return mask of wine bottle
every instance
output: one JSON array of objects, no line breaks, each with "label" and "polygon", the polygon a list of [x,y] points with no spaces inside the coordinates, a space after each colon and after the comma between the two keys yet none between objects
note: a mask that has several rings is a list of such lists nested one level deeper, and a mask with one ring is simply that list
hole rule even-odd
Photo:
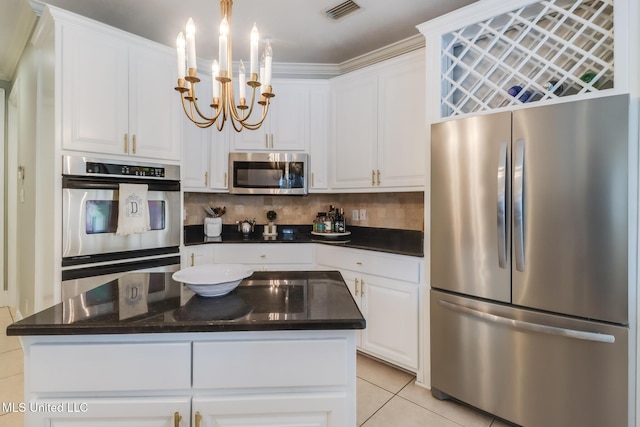
[{"label": "wine bottle", "polygon": [[553,94],[557,96],[561,96],[564,91],[564,85],[562,84],[558,84],[558,80],[551,80],[547,82],[543,85],[543,86],[546,91],[553,92]]}]

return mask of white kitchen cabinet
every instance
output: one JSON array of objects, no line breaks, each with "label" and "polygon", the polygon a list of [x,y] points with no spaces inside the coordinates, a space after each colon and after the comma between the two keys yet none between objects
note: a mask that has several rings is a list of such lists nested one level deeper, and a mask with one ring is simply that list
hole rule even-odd
[{"label": "white kitchen cabinet", "polygon": [[316,82],[310,89],[310,124],[309,133],[310,137],[309,152],[309,192],[319,192],[328,191],[329,187],[328,174],[328,157],[330,128],[329,109],[330,99],[328,81]]},{"label": "white kitchen cabinet", "polygon": [[[28,426],[81,427],[103,427],[117,425],[131,427],[185,427],[189,426],[191,399],[186,397],[89,398],[42,399],[26,403],[27,407],[28,419]],[[176,424],[176,413],[180,421]]]},{"label": "white kitchen cabinet", "polygon": [[377,116],[377,93],[376,86],[377,80],[375,74],[368,71],[357,71],[344,76],[331,79],[331,128],[332,136],[330,142],[330,167],[331,179],[330,186],[336,189],[345,188],[375,188],[375,173],[377,137],[377,133],[375,124]]},{"label": "white kitchen cabinet", "polygon": [[421,261],[412,257],[389,254],[377,253],[355,249],[334,247],[326,245],[317,245],[316,250],[316,261],[318,265],[338,269],[342,275],[367,322],[367,328],[360,332],[358,344],[360,350],[374,356],[415,372],[419,369],[419,325],[418,321],[420,289],[422,272]]},{"label": "white kitchen cabinet", "polygon": [[412,370],[418,370],[418,307],[419,289],[417,285],[376,276],[362,275],[360,279],[360,294],[362,309],[367,322],[367,328],[362,331],[361,346],[363,350]]},{"label": "white kitchen cabinet", "polygon": [[229,143],[229,130],[226,126],[222,131],[218,131],[214,126],[204,129],[198,127],[188,119],[185,114],[183,122],[183,153],[182,160],[183,179],[182,183],[184,191],[199,192],[207,192],[212,191],[221,192],[228,191],[228,165]]},{"label": "white kitchen cabinet", "polygon": [[194,426],[239,426],[248,427],[279,426],[332,427],[342,426],[341,421],[345,419],[346,410],[344,400],[344,395],[340,393],[315,393],[311,394],[291,393],[274,393],[261,395],[243,396],[225,396],[193,399]]},{"label": "white kitchen cabinet", "polygon": [[199,265],[210,264],[214,262],[214,250],[213,245],[205,244],[201,245],[193,245],[184,247],[182,251],[181,260],[181,267],[185,268]]},{"label": "white kitchen cabinet", "polygon": [[212,134],[211,129],[201,129],[191,122],[185,115],[183,122],[183,141],[182,145],[183,149],[182,160],[182,186],[184,191],[203,191],[209,188],[210,170],[210,159],[212,148]]},{"label": "white kitchen cabinet", "polygon": [[312,268],[313,264],[313,243],[239,243],[237,244],[227,243],[225,244],[209,244],[213,251],[213,262],[218,263],[239,263],[248,265],[256,271],[301,270],[307,270]]},{"label": "white kitchen cabinet", "polygon": [[[25,371],[25,426],[88,427],[126,426],[131,427],[293,426],[336,427],[356,425],[356,368],[355,331],[350,330],[286,331],[104,335],[40,336],[24,337]],[[21,411],[20,403],[15,403],[15,411]]]},{"label": "white kitchen cabinet", "polygon": [[331,187],[336,189],[378,191],[416,191],[424,188],[426,165],[426,134],[424,97],[425,91],[425,77],[424,52],[419,50],[331,80],[331,124],[330,161]]},{"label": "white kitchen cabinet", "polygon": [[62,57],[62,148],[94,153],[131,156],[154,159],[180,160],[180,120],[181,108],[178,95],[172,88],[176,85],[175,54],[171,49],[139,39],[109,27],[87,20],[80,24],[76,18],[72,18],[73,22],[63,22],[61,47]]},{"label": "white kitchen cabinet", "polygon": [[[245,129],[233,135],[233,149],[237,151],[304,151],[308,145],[309,109],[309,85],[303,80],[282,80],[274,79],[272,86],[275,97],[271,99],[269,110],[264,122],[258,130],[249,130]],[[258,120],[261,110],[261,106],[257,105],[260,109],[254,108],[255,119],[249,119],[252,123]]]}]

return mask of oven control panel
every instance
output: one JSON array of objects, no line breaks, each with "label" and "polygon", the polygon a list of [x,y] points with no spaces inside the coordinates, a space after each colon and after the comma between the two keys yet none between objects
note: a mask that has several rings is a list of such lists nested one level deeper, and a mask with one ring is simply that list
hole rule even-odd
[{"label": "oven control panel", "polygon": [[160,178],[165,178],[165,168],[163,167],[132,165],[97,162],[96,162],[86,162],[86,174],[93,174],[109,175],[132,176]]}]

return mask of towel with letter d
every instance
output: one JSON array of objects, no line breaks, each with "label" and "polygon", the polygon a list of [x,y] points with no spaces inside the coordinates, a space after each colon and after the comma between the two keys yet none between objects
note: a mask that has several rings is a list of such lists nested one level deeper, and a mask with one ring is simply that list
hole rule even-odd
[{"label": "towel with letter d", "polygon": [[118,225],[116,234],[123,236],[139,233],[142,233],[150,230],[150,219],[147,199],[148,185],[144,184],[119,184],[119,191]]}]

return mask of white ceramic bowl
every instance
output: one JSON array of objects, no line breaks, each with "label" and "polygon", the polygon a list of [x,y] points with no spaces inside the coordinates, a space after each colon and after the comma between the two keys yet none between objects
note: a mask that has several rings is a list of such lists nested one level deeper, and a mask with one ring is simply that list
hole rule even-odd
[{"label": "white ceramic bowl", "polygon": [[175,280],[183,283],[199,295],[207,297],[221,296],[227,294],[237,287],[243,279],[251,275],[254,272],[248,266],[240,264],[209,264],[185,268],[174,273],[171,277]]}]

